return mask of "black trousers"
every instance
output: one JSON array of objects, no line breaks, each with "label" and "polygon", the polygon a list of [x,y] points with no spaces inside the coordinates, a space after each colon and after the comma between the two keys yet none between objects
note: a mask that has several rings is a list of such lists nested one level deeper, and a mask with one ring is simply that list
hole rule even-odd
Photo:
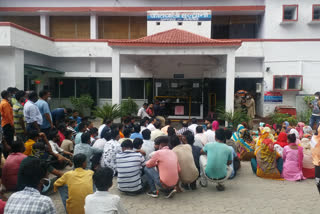
[{"label": "black trousers", "polygon": [[315,175],[316,185],[318,189],[320,195],[320,166],[315,166]]},{"label": "black trousers", "polygon": [[[9,124],[6,124],[3,128],[2,126],[3,132],[3,134],[4,138],[9,146],[11,146],[13,142],[14,138],[14,127]],[[4,147],[3,153],[5,157],[6,159],[9,153],[9,151],[7,151]]]}]

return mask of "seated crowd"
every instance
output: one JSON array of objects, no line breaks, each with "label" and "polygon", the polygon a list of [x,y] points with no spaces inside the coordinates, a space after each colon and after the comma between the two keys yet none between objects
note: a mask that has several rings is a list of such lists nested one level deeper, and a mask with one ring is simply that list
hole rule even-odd
[{"label": "seated crowd", "polygon": [[[296,181],[308,178],[316,178],[317,186],[320,192],[320,136],[320,126],[314,135],[311,127],[305,127],[302,122],[295,126],[287,122],[277,125],[260,124],[257,132],[249,130],[246,123],[239,124],[235,132],[229,129],[219,128],[219,122],[206,120],[203,124],[194,119],[181,122],[181,129],[176,130],[171,124],[170,120],[157,119],[150,105],[148,112],[146,104],[139,111],[140,121],[136,122],[134,118],[127,118],[120,124],[114,124],[112,120],[105,118],[102,125],[96,128],[88,118],[79,117],[78,112],[62,108],[51,111],[47,102],[50,92],[41,90],[39,102],[35,92],[29,93],[27,102],[25,91],[14,91],[15,95],[12,99],[10,93],[6,91],[0,94],[5,102],[0,104],[0,110],[2,117],[7,117],[7,103],[15,102],[19,106],[11,109],[14,120],[6,124],[1,124],[4,130],[3,151],[5,159],[2,169],[2,192],[13,191],[7,202],[3,194],[0,203],[0,213],[56,213],[54,204],[48,196],[52,191],[59,192],[63,204],[68,214],[95,213],[127,213],[119,197],[108,192],[113,184],[113,178],[116,177],[118,190],[124,194],[133,195],[144,193],[155,199],[161,194],[168,199],[185,190],[196,190],[198,178],[201,186],[206,187],[209,182],[216,184],[217,191],[223,191],[225,182],[235,177],[240,166],[240,161],[251,161],[252,170],[258,177],[283,180]],[[14,127],[16,141],[12,138],[9,125]],[[66,170],[66,166],[73,166],[73,170]]]}]

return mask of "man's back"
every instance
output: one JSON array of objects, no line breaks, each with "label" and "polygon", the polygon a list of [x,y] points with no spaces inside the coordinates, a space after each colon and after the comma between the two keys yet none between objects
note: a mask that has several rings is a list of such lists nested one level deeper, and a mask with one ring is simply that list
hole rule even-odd
[{"label": "man's back", "polygon": [[132,150],[127,150],[125,151],[117,154],[116,157],[116,164],[118,175],[118,187],[121,191],[134,192],[139,190],[142,189],[141,180],[141,170],[144,165],[145,165],[144,161],[145,161],[144,157],[139,153],[135,152]]},{"label": "man's back", "polygon": [[54,205],[52,201],[49,197],[41,195],[39,191],[33,188],[29,187],[25,187],[24,190],[17,192],[12,194],[6,204],[5,211],[6,214],[18,214],[16,213],[23,214],[55,214],[56,212]]},{"label": "man's back", "polygon": [[158,166],[160,178],[160,181],[169,187],[171,187],[177,184],[179,177],[180,166],[179,165],[177,155],[171,150],[166,146],[160,150],[156,151],[152,156],[152,157],[146,164],[148,168],[155,167],[153,166]]},{"label": "man's back", "polygon": [[207,143],[203,149],[207,154],[208,162],[207,160],[207,165],[205,171],[207,176],[214,179],[219,179],[224,178],[227,174],[227,165],[228,161],[232,161],[232,152],[230,148],[226,144],[218,142],[213,142],[215,143]]}]

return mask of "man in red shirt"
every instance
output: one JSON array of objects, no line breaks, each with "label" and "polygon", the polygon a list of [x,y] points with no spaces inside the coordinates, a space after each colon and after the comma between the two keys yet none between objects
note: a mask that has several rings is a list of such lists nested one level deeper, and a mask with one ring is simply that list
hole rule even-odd
[{"label": "man in red shirt", "polygon": [[[176,193],[175,186],[178,184],[180,168],[176,154],[171,150],[170,150],[168,146],[169,140],[167,136],[161,136],[155,139],[155,148],[158,144],[160,149],[154,153],[151,158],[146,164],[144,171],[146,175],[147,180],[150,187],[150,191],[147,194],[150,196],[155,198],[158,197],[158,192],[156,188],[156,185],[164,189],[167,194],[166,198],[172,197]],[[157,171],[155,168],[153,167],[157,167]]]},{"label": "man in red shirt", "polygon": [[[11,105],[9,101],[10,97],[10,95],[8,91],[5,90],[1,92],[1,94],[2,100],[0,104],[1,122],[1,126],[3,130],[3,132],[4,138],[9,146],[12,144],[14,136],[14,127],[13,110]],[[9,151],[6,150],[8,149],[5,149],[4,154],[5,157],[7,157]]]}]

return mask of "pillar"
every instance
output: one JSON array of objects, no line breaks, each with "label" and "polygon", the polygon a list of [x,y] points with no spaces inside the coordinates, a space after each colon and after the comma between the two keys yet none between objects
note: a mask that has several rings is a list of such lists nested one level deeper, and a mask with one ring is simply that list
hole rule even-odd
[{"label": "pillar", "polygon": [[20,49],[12,48],[2,48],[4,49],[0,49],[0,74],[1,78],[0,79],[0,91],[7,89],[9,87],[16,87],[21,90],[24,90],[24,51]]},{"label": "pillar", "polygon": [[98,18],[96,14],[92,14],[90,17],[90,39],[98,39]]},{"label": "pillar", "polygon": [[40,33],[45,36],[49,36],[48,37],[50,36],[49,23],[49,16],[47,15],[41,15],[40,18]]},{"label": "pillar", "polygon": [[231,53],[227,55],[226,70],[226,104],[225,108],[227,112],[234,112],[234,103],[235,77],[235,57],[234,53]]},{"label": "pillar", "polygon": [[120,55],[119,50],[115,50],[114,48],[112,55],[112,105],[121,103],[122,96],[121,91],[121,85],[120,60]]}]

